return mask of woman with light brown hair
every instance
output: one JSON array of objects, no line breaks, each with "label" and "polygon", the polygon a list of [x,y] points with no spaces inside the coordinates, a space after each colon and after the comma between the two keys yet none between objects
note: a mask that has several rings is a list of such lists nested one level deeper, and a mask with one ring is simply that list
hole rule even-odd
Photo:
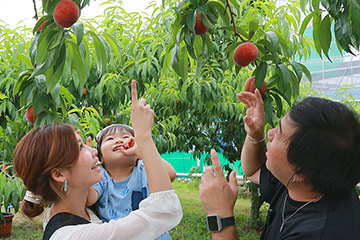
[{"label": "woman with light brown hair", "polygon": [[177,196],[173,189],[165,168],[152,139],[151,133],[154,113],[144,99],[137,100],[136,80],[132,80],[132,113],[131,118],[135,133],[136,141],[146,169],[151,196],[141,202],[138,210],[134,211],[127,217],[99,225],[99,220],[93,212],[86,207],[87,194],[90,187],[101,180],[102,176],[98,163],[97,150],[84,144],[80,136],[76,134],[72,126],[64,124],[55,124],[33,129],[22,138],[14,151],[13,160],[16,173],[22,179],[27,190],[21,209],[24,214],[31,218],[43,213],[43,203],[51,203],[49,219],[42,239],[153,239],[176,226],[180,222],[182,215],[181,205]]}]

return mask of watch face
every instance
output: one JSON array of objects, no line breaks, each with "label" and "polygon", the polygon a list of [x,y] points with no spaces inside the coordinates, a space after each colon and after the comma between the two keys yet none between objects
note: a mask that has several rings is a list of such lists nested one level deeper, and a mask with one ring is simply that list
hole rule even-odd
[{"label": "watch face", "polygon": [[212,232],[215,231],[220,231],[219,224],[219,219],[217,215],[210,215],[212,216],[207,216],[207,222],[208,230]]}]

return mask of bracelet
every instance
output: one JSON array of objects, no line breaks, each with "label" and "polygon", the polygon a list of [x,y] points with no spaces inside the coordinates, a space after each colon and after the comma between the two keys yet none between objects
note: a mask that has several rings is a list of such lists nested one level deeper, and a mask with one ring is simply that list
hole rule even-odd
[{"label": "bracelet", "polygon": [[257,141],[252,140],[248,135],[247,139],[248,141],[253,144],[258,144],[264,142],[266,138],[266,135],[264,135],[264,136],[261,140]]}]

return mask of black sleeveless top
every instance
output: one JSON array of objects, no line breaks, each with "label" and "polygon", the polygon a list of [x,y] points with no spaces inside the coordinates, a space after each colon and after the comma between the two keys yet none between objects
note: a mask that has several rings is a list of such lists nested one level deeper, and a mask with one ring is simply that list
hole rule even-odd
[{"label": "black sleeveless top", "polygon": [[46,226],[43,236],[43,240],[49,240],[55,231],[65,226],[76,225],[82,224],[86,224],[90,223],[88,220],[73,214],[66,212],[61,212],[63,213],[58,213],[52,217]]}]

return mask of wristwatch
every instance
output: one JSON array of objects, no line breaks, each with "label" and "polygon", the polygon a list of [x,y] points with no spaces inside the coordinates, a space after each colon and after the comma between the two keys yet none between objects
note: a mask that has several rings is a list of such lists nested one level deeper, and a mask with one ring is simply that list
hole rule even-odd
[{"label": "wristwatch", "polygon": [[224,227],[229,226],[235,225],[235,220],[234,216],[224,218],[220,218],[220,216],[216,214],[217,215],[209,215],[206,217],[207,229],[210,232],[217,232],[221,231]]}]

